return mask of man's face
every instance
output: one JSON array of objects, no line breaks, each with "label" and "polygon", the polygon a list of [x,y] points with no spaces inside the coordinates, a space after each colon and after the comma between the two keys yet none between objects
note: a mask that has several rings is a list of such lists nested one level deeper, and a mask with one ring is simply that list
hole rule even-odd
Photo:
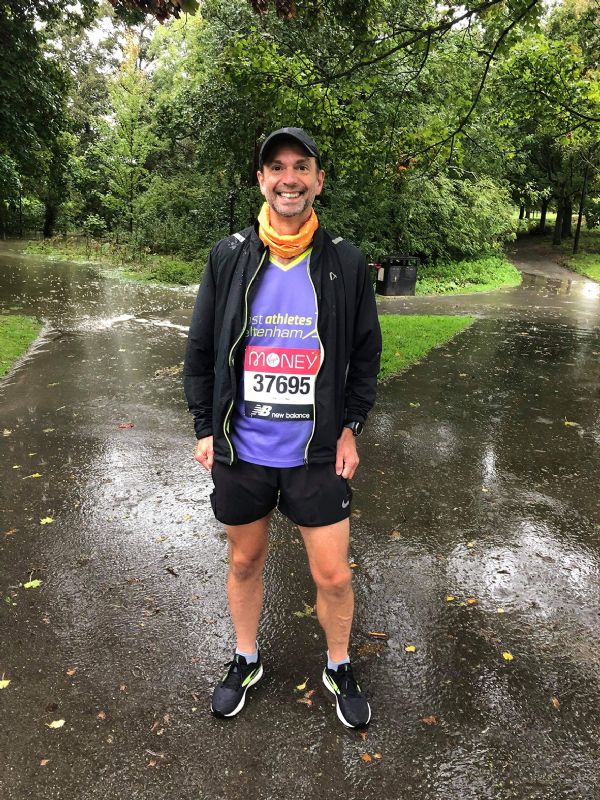
[{"label": "man's face", "polygon": [[297,217],[301,219],[308,218],[315,197],[321,193],[324,179],[324,171],[318,169],[316,159],[308,155],[302,147],[291,142],[275,146],[263,166],[263,170],[257,173],[261,191],[271,209],[282,217],[290,218]]}]

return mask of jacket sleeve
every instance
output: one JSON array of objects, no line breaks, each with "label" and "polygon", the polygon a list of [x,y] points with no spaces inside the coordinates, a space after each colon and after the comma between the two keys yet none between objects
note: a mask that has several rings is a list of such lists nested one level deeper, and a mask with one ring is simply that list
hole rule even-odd
[{"label": "jacket sleeve", "polygon": [[199,439],[213,434],[212,423],[212,415],[216,344],[214,340],[215,320],[215,280],[213,258],[212,252],[204,271],[195,304],[189,331],[183,369],[184,383],[184,390],[189,410],[193,414],[196,437]]},{"label": "jacket sleeve", "polygon": [[367,416],[375,401],[377,378],[379,372],[382,343],[381,332],[373,288],[366,260],[363,258],[360,266],[357,281],[357,298],[355,311],[354,330],[345,390],[345,420],[365,422]]}]

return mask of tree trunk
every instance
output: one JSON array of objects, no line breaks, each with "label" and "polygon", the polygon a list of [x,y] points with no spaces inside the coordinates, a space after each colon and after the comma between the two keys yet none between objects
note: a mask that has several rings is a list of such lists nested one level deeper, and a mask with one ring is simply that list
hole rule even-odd
[{"label": "tree trunk", "polygon": [[589,171],[589,166],[586,165],[580,199],[577,223],[573,247],[573,254],[578,254],[580,234],[584,209],[587,186]]},{"label": "tree trunk", "polygon": [[564,207],[562,223],[562,238],[572,238],[573,234],[572,229],[572,222],[573,206],[570,198],[564,201]]},{"label": "tree trunk", "polygon": [[539,222],[539,229],[540,233],[545,233],[547,212],[549,201],[546,197],[542,201],[540,221]]},{"label": "tree trunk", "polygon": [[554,225],[553,242],[552,240],[553,245],[560,245],[562,242],[562,232],[564,213],[564,206],[561,200],[557,205],[557,212],[555,226]]},{"label": "tree trunk", "polygon": [[519,220],[525,219],[524,218],[525,212],[525,208],[524,204],[521,203],[520,206],[519,216]]},{"label": "tree trunk", "polygon": [[46,202],[45,209],[45,213],[43,229],[43,234],[44,238],[51,238],[54,234],[54,228],[58,210],[56,206],[50,202]]},{"label": "tree trunk", "polygon": [[531,209],[529,208],[527,208],[525,214],[526,219],[528,219],[528,221],[531,217]]}]

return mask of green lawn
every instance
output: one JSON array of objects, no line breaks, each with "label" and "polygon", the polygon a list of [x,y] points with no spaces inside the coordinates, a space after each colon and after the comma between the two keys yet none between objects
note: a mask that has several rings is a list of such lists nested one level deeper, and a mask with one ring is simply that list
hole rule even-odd
[{"label": "green lawn", "polygon": [[572,255],[573,240],[569,239],[563,242],[561,249],[565,255],[564,262],[565,266],[593,280],[600,281],[600,229],[581,230],[579,252],[576,256]]},{"label": "green lawn", "polygon": [[0,316],[0,376],[7,374],[16,359],[24,353],[32,342],[37,336],[41,328],[41,324],[33,318],[25,316]]},{"label": "green lawn", "polygon": [[379,381],[385,381],[397,374],[409,365],[419,360],[433,348],[449,340],[471,324],[475,318],[470,316],[407,315],[383,315],[379,317],[382,330],[383,346]]}]

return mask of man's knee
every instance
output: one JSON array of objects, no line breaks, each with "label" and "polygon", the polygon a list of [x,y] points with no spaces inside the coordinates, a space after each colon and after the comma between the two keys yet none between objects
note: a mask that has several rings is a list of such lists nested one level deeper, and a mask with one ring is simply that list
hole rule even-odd
[{"label": "man's knee", "polygon": [[313,577],[316,585],[319,590],[332,594],[339,595],[343,595],[351,588],[352,574],[348,565],[344,564],[336,568],[326,570],[315,568],[313,571]]},{"label": "man's knee", "polygon": [[260,549],[242,552],[233,547],[230,552],[229,563],[229,572],[236,580],[243,581],[251,580],[261,574],[266,558],[266,550]]}]

